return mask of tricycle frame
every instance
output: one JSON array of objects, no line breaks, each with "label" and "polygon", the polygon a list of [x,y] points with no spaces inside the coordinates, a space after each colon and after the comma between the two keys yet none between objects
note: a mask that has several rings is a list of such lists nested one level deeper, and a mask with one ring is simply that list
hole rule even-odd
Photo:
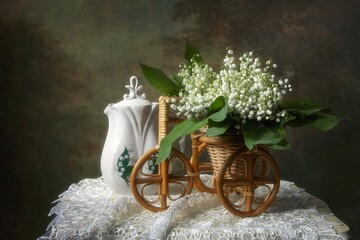
[{"label": "tricycle frame", "polygon": [[[153,172],[149,171],[149,163],[153,163],[156,157],[158,145],[141,156],[135,165],[132,173],[130,177],[130,187],[136,200],[144,207],[151,211],[156,212],[166,210],[173,201],[186,195],[190,194],[194,187],[199,191],[213,194],[217,194],[224,207],[234,214],[241,217],[246,217],[259,215],[267,209],[274,200],[279,189],[280,183],[280,177],[278,165],[269,152],[266,146],[257,146],[252,150],[248,150],[242,142],[231,139],[215,138],[207,137],[203,132],[195,132],[191,134],[191,158],[186,157],[182,152],[173,147],[170,157],[159,164],[157,171]],[[159,108],[158,141],[159,143],[167,134],[171,125],[180,123],[182,119],[170,116],[170,111],[169,106],[173,97],[164,96],[159,97]],[[220,146],[220,150],[223,146],[233,149],[227,154],[220,155],[223,159],[219,168],[213,171],[213,164],[199,161],[201,153],[210,148]],[[203,183],[200,176],[204,172],[209,173],[213,173],[213,186],[208,186]],[[183,171],[175,172],[171,171],[173,166],[176,162],[181,162]],[[263,192],[268,191],[259,202],[256,198],[256,193],[261,187]],[[170,185],[175,185],[177,189],[175,194],[171,193]],[[234,171],[234,166],[241,164],[240,172]],[[151,168],[155,168],[153,164]]]}]

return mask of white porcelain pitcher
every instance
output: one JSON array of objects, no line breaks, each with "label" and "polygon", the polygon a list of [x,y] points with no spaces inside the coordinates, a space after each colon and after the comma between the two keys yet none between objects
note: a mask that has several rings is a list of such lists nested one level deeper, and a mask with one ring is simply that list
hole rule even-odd
[{"label": "white porcelain pitcher", "polygon": [[124,86],[129,89],[130,93],[124,95],[123,100],[115,104],[110,104],[105,108],[104,113],[108,116],[109,126],[107,135],[101,157],[101,170],[104,181],[115,192],[122,195],[132,195],[129,185],[129,180],[132,169],[138,158],[157,144],[158,122],[158,103],[153,103],[145,99],[145,94],[139,95],[139,90],[142,89],[142,85],[138,85],[138,80],[134,75],[130,79],[130,85]]}]

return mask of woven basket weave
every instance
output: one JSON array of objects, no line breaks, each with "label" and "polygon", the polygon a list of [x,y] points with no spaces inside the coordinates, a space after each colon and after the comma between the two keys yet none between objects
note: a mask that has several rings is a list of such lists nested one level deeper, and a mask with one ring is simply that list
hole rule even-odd
[{"label": "woven basket weave", "polygon": [[[225,134],[220,136],[212,137],[214,144],[210,143],[207,144],[207,148],[210,159],[212,164],[214,177],[217,177],[222,166],[229,157],[240,149],[246,148],[244,142],[242,135],[234,134]],[[245,177],[245,169],[246,155],[242,154],[241,156],[237,156],[230,168],[225,174],[225,178],[229,179],[235,177]]]}]

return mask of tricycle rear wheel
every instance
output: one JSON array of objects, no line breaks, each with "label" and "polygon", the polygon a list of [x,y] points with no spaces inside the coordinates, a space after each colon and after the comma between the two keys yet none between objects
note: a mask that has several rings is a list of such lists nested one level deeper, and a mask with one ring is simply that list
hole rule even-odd
[{"label": "tricycle rear wheel", "polygon": [[[279,189],[280,183],[280,177],[278,165],[266,148],[256,147],[255,150],[250,151],[245,148],[242,148],[232,154],[223,165],[220,170],[215,182],[218,195],[224,207],[232,213],[241,217],[246,217],[257,216],[267,209],[275,199]],[[240,165],[243,165],[243,170],[237,172],[233,170]]]}]

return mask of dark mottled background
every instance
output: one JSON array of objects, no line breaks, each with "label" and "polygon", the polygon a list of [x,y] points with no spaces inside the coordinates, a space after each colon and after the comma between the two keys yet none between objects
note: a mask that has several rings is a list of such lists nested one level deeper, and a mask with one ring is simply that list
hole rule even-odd
[{"label": "dark mottled background", "polygon": [[[309,1],[257,1],[235,0],[231,1],[195,0],[162,1],[158,0],[141,1],[137,0],[101,1],[44,0],[32,1],[18,0],[8,1],[0,0],[0,115],[1,177],[1,239],[34,239],[42,234],[51,219],[47,217],[52,201],[72,183],[88,177],[100,177],[100,157],[107,130],[107,118],[102,112],[108,103],[118,101],[125,92],[124,86],[131,75],[141,76],[137,60],[164,69],[169,73],[175,72],[182,59],[185,42],[189,42],[198,47],[209,64],[219,65],[226,46],[230,46],[238,53],[250,50],[267,57],[271,56],[280,67],[279,71],[291,79],[294,91],[291,97],[310,97],[321,101],[338,112],[348,116],[353,120],[344,122],[331,132],[320,133],[310,129],[297,129],[289,132],[294,151],[275,153],[281,168],[283,179],[291,180],[314,195],[326,201],[337,216],[350,226],[354,239],[360,239],[359,228],[360,192],[359,169],[360,129],[359,125],[360,81],[360,2],[356,0],[340,1],[329,0]],[[143,85],[151,100],[156,100],[159,93],[152,90],[141,77]]]}]

